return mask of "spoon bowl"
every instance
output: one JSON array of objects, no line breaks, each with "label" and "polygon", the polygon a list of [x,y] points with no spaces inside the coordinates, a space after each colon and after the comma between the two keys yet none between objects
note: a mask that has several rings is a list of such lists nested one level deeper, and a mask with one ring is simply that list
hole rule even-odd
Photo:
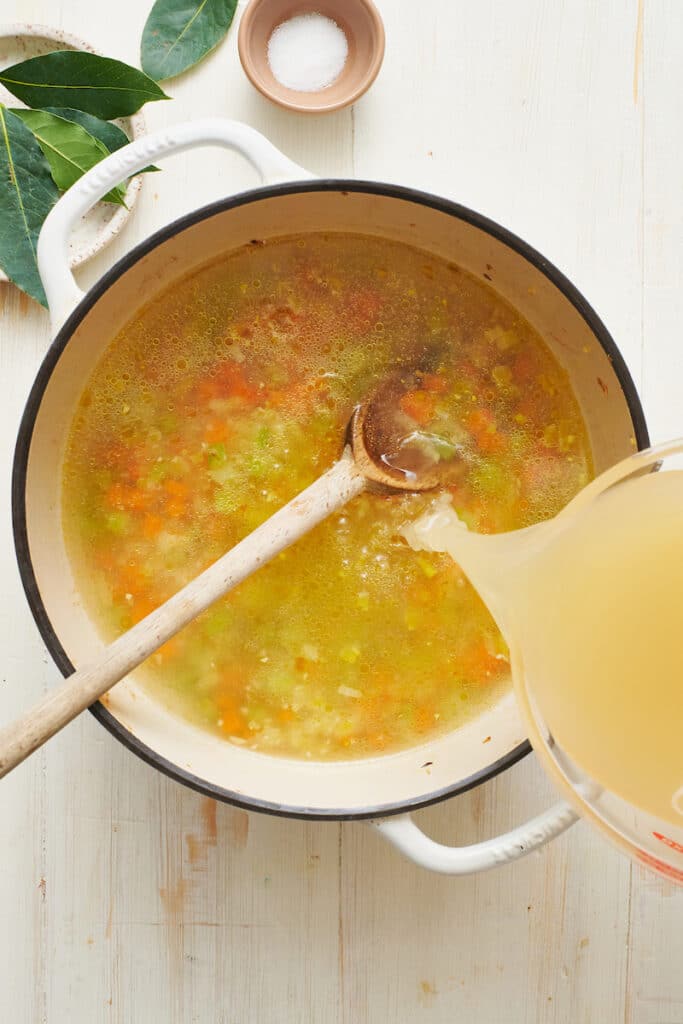
[{"label": "spoon bowl", "polygon": [[462,465],[457,457],[457,448],[445,439],[418,429],[416,423],[401,410],[401,397],[420,385],[420,371],[408,374],[404,372],[391,375],[379,385],[368,399],[356,408],[349,427],[349,438],[356,466],[369,483],[392,490],[418,492],[432,490],[456,477]]}]

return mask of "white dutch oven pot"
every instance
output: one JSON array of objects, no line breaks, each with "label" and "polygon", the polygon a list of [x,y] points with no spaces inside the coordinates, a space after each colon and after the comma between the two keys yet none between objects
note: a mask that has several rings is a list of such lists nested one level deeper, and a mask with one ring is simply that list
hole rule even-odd
[{"label": "white dutch oven pot", "polygon": [[[286,158],[256,131],[240,123],[205,119],[143,137],[105,159],[71,188],[49,215],[39,240],[38,260],[56,335],[30,394],[18,436],[13,483],[15,540],[22,578],[32,612],[54,660],[65,675],[101,650],[102,642],[81,601],[65,551],[60,512],[60,467],[74,409],[90,374],[112,337],[151,297],[202,264],[251,241],[315,231],[371,234],[415,246],[484,278],[538,330],[567,373],[586,421],[597,472],[649,442],[641,407],[626,366],[604,325],[568,280],[527,244],[478,214],[446,200],[398,186],[346,180],[318,180]],[[312,763],[276,758],[239,748],[172,716],[140,688],[133,674],[91,709],[96,718],[130,749],[159,770],[208,795],[252,810],[303,818],[369,820],[381,834],[415,862],[438,872],[460,874],[486,869],[527,854],[567,828],[576,818],[568,805],[561,804],[505,835],[464,848],[440,846],[422,833],[408,812],[467,790],[515,763],[530,750],[511,694],[466,727],[401,753],[342,763]],[[210,144],[242,152],[267,184],[205,207],[171,224],[131,251],[86,294],[78,288],[68,268],[67,240],[74,225],[112,186],[167,155]]]}]

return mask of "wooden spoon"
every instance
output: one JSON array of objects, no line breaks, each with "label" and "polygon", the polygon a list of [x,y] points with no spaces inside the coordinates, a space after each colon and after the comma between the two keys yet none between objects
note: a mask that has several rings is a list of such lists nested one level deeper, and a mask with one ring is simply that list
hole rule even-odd
[{"label": "wooden spoon", "polygon": [[393,377],[355,410],[348,427],[347,442],[341,457],[328,471],[153,612],[105,648],[95,660],[74,672],[18,719],[0,731],[0,778],[7,774],[210,605],[366,488],[411,491],[433,490],[441,480],[438,460],[418,459],[408,445],[408,457],[403,465],[400,439],[391,434],[397,425],[392,409],[396,409],[400,390],[406,391],[406,382]]}]

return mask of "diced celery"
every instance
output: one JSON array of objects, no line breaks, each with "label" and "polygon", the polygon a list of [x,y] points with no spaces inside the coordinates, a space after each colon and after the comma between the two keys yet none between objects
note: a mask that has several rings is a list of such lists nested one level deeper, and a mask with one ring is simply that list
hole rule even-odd
[{"label": "diced celery", "polygon": [[163,482],[169,474],[168,462],[161,461],[155,463],[146,478],[146,482],[154,484]]},{"label": "diced celery", "polygon": [[454,502],[453,506],[458,518],[466,525],[468,529],[476,532],[479,525],[478,517],[474,515],[465,507]]},{"label": "diced celery", "polygon": [[210,469],[215,469],[226,462],[227,456],[225,446],[223,443],[218,443],[210,446],[207,451],[207,463]]},{"label": "diced celery", "polygon": [[484,334],[487,340],[495,344],[500,351],[506,351],[516,346],[520,340],[519,335],[513,330],[507,330],[498,325],[485,330]]},{"label": "diced celery", "polygon": [[250,704],[247,708],[245,717],[250,729],[256,731],[264,725],[269,715],[268,710],[261,705],[256,705]]},{"label": "diced celery", "polygon": [[335,364],[336,376],[328,378],[330,389],[336,392],[348,393],[358,381],[367,375],[369,364],[372,358],[371,349],[365,346],[355,346],[345,343],[339,352]]},{"label": "diced celery", "polygon": [[269,694],[273,697],[281,698],[290,696],[292,692],[293,684],[292,676],[285,672],[279,671],[272,671],[259,680],[259,690],[263,693]]},{"label": "diced celery", "polygon": [[442,435],[434,433],[421,431],[414,431],[407,440],[411,446],[417,447],[423,451],[428,457],[440,461],[448,461],[459,455],[461,449],[457,445],[447,438]]},{"label": "diced celery", "polygon": [[129,513],[122,511],[112,510],[106,514],[105,519],[106,526],[108,530],[116,535],[123,535],[129,530],[131,523],[131,517]]},{"label": "diced celery", "polygon": [[278,387],[287,384],[289,380],[289,375],[285,369],[273,361],[268,368],[268,381],[271,386]]},{"label": "diced celery", "polygon": [[271,432],[269,428],[265,426],[262,426],[257,433],[255,441],[256,446],[261,449],[267,448],[271,439]]},{"label": "diced celery", "polygon": [[556,448],[558,444],[558,429],[557,424],[551,423],[544,428],[542,436],[542,442],[543,446],[549,449]]},{"label": "diced celery", "polygon": [[232,485],[234,489],[243,482],[244,474],[241,472],[239,467],[230,461],[226,461],[225,463],[213,469],[208,469],[208,476],[221,487]]},{"label": "diced celery", "polygon": [[513,430],[508,435],[508,447],[511,454],[518,457],[524,456],[529,452],[531,442],[528,434],[521,430]]},{"label": "diced celery", "polygon": [[92,486],[102,490],[107,489],[112,483],[114,478],[111,470],[102,468],[93,470],[90,482]]},{"label": "diced celery", "polygon": [[238,493],[233,487],[227,486],[221,486],[215,493],[213,499],[213,507],[216,512],[226,515],[233,513],[239,508],[239,500]]},{"label": "diced celery", "polygon": [[259,479],[263,478],[267,474],[269,467],[269,460],[257,455],[250,455],[245,459],[245,463],[247,470],[249,476]]},{"label": "diced celery", "polygon": [[480,460],[478,465],[471,470],[469,479],[472,487],[486,495],[497,495],[508,491],[510,479],[510,474],[499,463],[492,459]]},{"label": "diced celery", "polygon": [[437,574],[438,568],[429,559],[422,555],[417,556],[417,562],[425,576],[428,578],[432,578]]},{"label": "diced celery", "polygon": [[158,428],[162,431],[163,434],[169,434],[175,432],[178,428],[178,417],[170,413],[166,413],[159,416],[157,423]]},{"label": "diced celery", "polygon": [[225,605],[218,605],[217,607],[213,607],[202,623],[202,630],[205,635],[212,637],[221,635],[228,631],[234,618],[229,607]]},{"label": "diced celery", "polygon": [[494,382],[499,388],[504,389],[508,388],[512,382],[512,372],[509,366],[502,364],[494,367],[491,373],[491,376]]}]

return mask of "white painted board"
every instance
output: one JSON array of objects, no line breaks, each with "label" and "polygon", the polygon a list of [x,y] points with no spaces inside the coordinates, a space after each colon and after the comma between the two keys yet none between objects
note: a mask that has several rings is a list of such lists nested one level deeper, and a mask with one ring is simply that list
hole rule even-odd
[{"label": "white painted board", "polygon": [[[454,879],[432,876],[403,861],[364,825],[305,824],[260,816],[217,805],[163,778],[127,752],[86,715],[0,786],[0,1018],[18,1024],[124,1024],[150,1020],[181,1024],[410,1024],[421,1019],[434,1024],[683,1024],[683,894],[627,862],[581,824],[537,856],[479,877]],[[257,95],[240,71],[235,32],[199,69],[167,85],[174,101],[147,108],[150,128],[206,113],[243,119],[263,131],[293,159],[319,173],[395,180],[448,195],[502,222],[539,248],[579,286],[612,330],[642,391],[654,440],[683,434],[683,288],[683,6],[676,0],[478,0],[379,0],[387,31],[387,59],[374,88],[351,110],[310,119],[282,112]],[[47,317],[9,285],[0,285],[0,714],[4,721],[57,680],[23,599],[12,548],[9,503],[11,455],[23,403],[48,341]],[[251,183],[251,172],[234,157],[201,153],[170,159],[161,174],[147,178],[139,207],[124,234],[79,276],[86,286],[134,243],[182,212]],[[501,778],[418,816],[433,836],[465,843],[506,829],[546,806],[553,796],[539,768],[529,758]],[[50,23],[83,36],[108,54],[136,64],[140,34],[151,0],[118,0],[115,6],[84,0],[1,0],[2,20]]]}]

